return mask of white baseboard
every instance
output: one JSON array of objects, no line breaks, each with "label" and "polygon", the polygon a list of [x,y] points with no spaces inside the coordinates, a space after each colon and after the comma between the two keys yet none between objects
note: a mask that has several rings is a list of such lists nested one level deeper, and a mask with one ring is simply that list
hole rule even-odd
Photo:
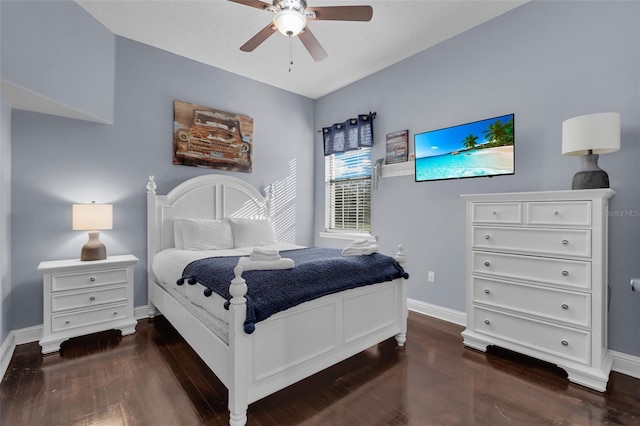
[{"label": "white baseboard", "polygon": [[640,357],[627,354],[611,350],[609,350],[613,357],[613,361],[612,370],[632,377],[640,379]]},{"label": "white baseboard", "polygon": [[408,298],[407,301],[408,309],[416,312],[422,314],[433,317],[463,326],[466,326],[466,313],[443,307],[431,304],[417,300]]},{"label": "white baseboard", "polygon": [[148,318],[148,305],[142,305],[144,306],[139,306],[134,308],[134,317],[138,320]]},{"label": "white baseboard", "polygon": [[16,345],[38,341],[42,332],[42,325],[20,329],[10,331],[7,337],[0,346],[0,377],[4,377],[9,364],[15,350]]},{"label": "white baseboard", "polygon": [[[35,326],[11,331],[0,346],[0,378],[3,378],[9,365],[11,359],[15,350],[16,345],[39,341],[42,331],[42,325]],[[408,299],[407,303],[410,310],[418,313],[436,318],[462,326],[466,326],[466,313],[435,305],[413,299]],[[640,379],[640,357],[610,350],[613,357],[613,363],[612,370],[632,377]],[[134,315],[136,319],[140,320],[148,317],[148,305],[134,307]]]},{"label": "white baseboard", "polygon": [[14,351],[15,349],[15,339],[12,330],[0,346],[0,377],[4,377],[4,375],[8,367]]}]

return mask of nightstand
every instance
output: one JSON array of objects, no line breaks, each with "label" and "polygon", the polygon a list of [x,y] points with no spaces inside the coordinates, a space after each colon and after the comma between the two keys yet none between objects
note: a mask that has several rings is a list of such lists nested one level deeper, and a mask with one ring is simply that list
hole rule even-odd
[{"label": "nightstand", "polygon": [[119,329],[123,336],[134,333],[137,322],[134,316],[133,301],[134,275],[134,265],[138,260],[134,255],[122,255],[96,261],[82,261],[78,259],[41,262],[38,268],[43,274],[43,332],[39,342],[43,354],[58,351],[62,342],[70,338],[111,329]]}]

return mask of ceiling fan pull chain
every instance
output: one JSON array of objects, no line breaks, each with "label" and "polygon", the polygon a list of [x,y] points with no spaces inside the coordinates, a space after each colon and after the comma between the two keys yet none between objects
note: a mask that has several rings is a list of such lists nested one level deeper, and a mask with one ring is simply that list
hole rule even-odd
[{"label": "ceiling fan pull chain", "polygon": [[289,36],[289,72],[291,72],[292,67],[293,63],[292,54],[292,38],[293,37]]}]

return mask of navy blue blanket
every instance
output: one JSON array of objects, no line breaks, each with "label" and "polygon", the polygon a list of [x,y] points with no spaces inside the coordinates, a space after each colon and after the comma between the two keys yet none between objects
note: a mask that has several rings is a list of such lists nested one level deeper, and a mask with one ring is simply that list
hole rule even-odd
[{"label": "navy blue blanket", "polygon": [[[263,320],[276,313],[310,300],[341,291],[371,284],[388,281],[402,277],[406,279],[408,275],[394,258],[377,253],[366,256],[342,256],[340,249],[312,248],[280,251],[282,258],[292,258],[295,263],[295,268],[284,270],[255,270],[243,272],[242,276],[247,283],[247,312],[244,327],[246,333],[251,334],[255,328],[255,323]],[[197,282],[205,286],[204,294],[209,297],[214,291],[227,300],[227,308],[230,297],[228,290],[231,281],[234,277],[233,268],[237,265],[239,257],[212,257],[194,261],[187,266],[177,284],[182,285],[186,281],[192,285]]]}]

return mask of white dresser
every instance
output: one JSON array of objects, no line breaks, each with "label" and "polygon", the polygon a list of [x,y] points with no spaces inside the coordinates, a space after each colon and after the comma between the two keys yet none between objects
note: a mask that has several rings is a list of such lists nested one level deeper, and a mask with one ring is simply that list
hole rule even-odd
[{"label": "white dresser", "polygon": [[121,330],[123,336],[134,333],[137,322],[134,316],[133,301],[134,276],[133,268],[138,259],[130,254],[120,256],[111,256],[104,260],[93,261],[67,260],[41,262],[38,268],[43,274],[43,330],[40,342],[43,354],[58,351],[61,343],[69,338],[111,329]]},{"label": "white dresser", "polygon": [[567,372],[569,380],[599,391],[605,391],[612,363],[612,357],[607,348],[607,256],[608,201],[615,193],[611,189],[462,195],[467,205],[467,327],[462,334],[466,346],[485,351],[488,345],[495,345],[556,364]]}]

